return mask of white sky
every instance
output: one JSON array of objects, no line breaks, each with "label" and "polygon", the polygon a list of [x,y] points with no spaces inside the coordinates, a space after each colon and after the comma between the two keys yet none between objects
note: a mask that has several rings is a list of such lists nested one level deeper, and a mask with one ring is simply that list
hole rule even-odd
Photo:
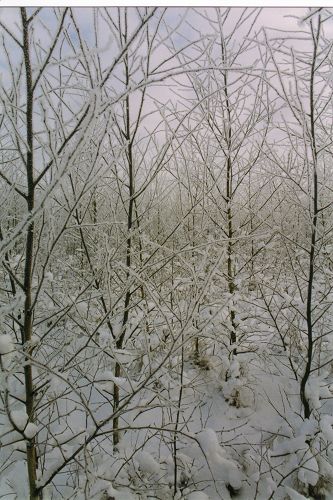
[{"label": "white sky", "polygon": [[303,7],[332,7],[332,1],[316,0],[309,1],[291,0],[279,0],[272,1],[268,0],[264,1],[256,0],[237,0],[234,5],[232,1],[201,0],[193,1],[175,0],[127,0],[118,0],[114,3],[109,0],[96,0],[93,2],[90,0],[83,1],[83,0],[32,0],[2,0],[0,4],[2,7],[9,6],[78,6],[84,7],[111,6],[148,6],[188,7],[192,6],[199,7],[219,6],[220,7],[228,6],[239,7],[283,7],[288,8]]},{"label": "white sky", "polygon": [[[283,2],[279,2],[277,7],[270,7],[271,2],[266,2],[256,25],[256,30],[263,26],[296,32],[300,29],[298,19],[307,13],[308,8],[298,2],[293,1],[294,6],[290,8],[290,0],[287,7],[283,7]],[[34,0],[27,2],[23,0],[4,0],[0,1],[0,18],[5,24],[20,40],[21,36],[19,10],[15,8],[6,8],[6,6],[22,5],[37,6],[41,4],[46,7],[52,5],[62,6],[61,0],[45,0],[41,2]],[[75,14],[84,35],[88,40],[92,31],[92,10],[90,1],[68,1],[63,4],[77,6]],[[187,11],[185,22],[179,32],[190,38],[199,36],[190,28],[190,25],[206,34],[211,32],[209,25],[192,8]],[[176,26],[179,18],[186,11],[184,7],[197,6],[202,6],[203,2],[189,2],[181,4],[178,0],[178,5],[174,2],[166,2],[170,7],[167,15],[167,19],[171,26]],[[149,91],[150,99],[156,99],[162,104],[170,101],[175,102],[175,97],[169,85],[165,83],[161,86],[150,86]],[[102,23],[98,35],[100,47],[108,47],[103,51],[102,58],[108,64],[109,56],[113,56],[114,46],[109,47],[110,32]],[[168,58],[170,53],[167,48],[160,46],[154,56],[162,60]],[[8,69],[5,65],[4,56],[0,54],[0,74],[4,80]],[[134,5],[148,5],[161,4],[161,1],[148,0],[143,1],[135,0]],[[146,111],[157,111],[158,104],[149,100],[146,104]],[[48,26],[55,29],[57,25],[52,24],[53,16],[49,14],[51,10],[45,9],[45,15],[50,17]],[[333,38],[333,22],[326,25],[326,34]],[[175,43],[181,46],[186,42],[176,33],[174,37]],[[206,0],[202,9],[202,13],[215,3],[211,0]],[[105,1],[97,0],[94,6],[103,5],[110,5],[110,0]],[[132,5],[129,1],[116,0],[117,5]],[[244,5],[251,6],[250,2],[237,1],[237,7]],[[156,123],[150,115],[147,119],[151,125]],[[14,58],[17,49],[15,45],[11,53]],[[305,44],[301,41],[296,41],[294,45]],[[313,0],[311,6],[315,8],[317,2]],[[118,90],[117,82],[113,81]],[[223,1],[218,5],[223,7]],[[215,11],[211,9],[212,17]],[[258,2],[257,7],[263,2]],[[183,81],[187,83],[185,76]],[[49,40],[45,38],[45,43]]]}]

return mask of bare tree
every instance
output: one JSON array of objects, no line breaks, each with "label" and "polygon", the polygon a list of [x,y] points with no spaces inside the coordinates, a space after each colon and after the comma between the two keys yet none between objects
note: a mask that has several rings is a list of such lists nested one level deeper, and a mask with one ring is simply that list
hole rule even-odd
[{"label": "bare tree", "polygon": [[[206,187],[205,204],[202,208],[207,220],[215,226],[214,233],[216,237],[227,240],[226,257],[226,266],[223,270],[230,296],[228,317],[226,321],[233,353],[237,354],[237,325],[235,305],[239,284],[240,272],[246,267],[245,263],[238,262],[240,257],[237,247],[241,245],[239,238],[245,236],[244,230],[247,226],[246,217],[242,219],[246,204],[245,186],[254,167],[260,162],[263,155],[263,147],[268,128],[271,114],[267,87],[254,67],[244,69],[246,54],[253,50],[253,42],[249,39],[261,10],[240,10],[234,15],[229,9],[216,9],[215,14],[205,21],[211,26],[214,37],[213,43],[210,37],[201,65],[215,68],[205,73],[197,73],[189,75],[195,97],[192,102],[197,102],[198,106],[192,116],[195,131],[191,138],[192,144],[204,172],[201,176]],[[234,42],[242,33],[242,40],[238,45]],[[245,256],[245,262],[252,260]],[[194,189],[189,185],[188,190]]]},{"label": "bare tree", "polygon": [[[298,255],[302,254],[301,262],[297,259],[294,265],[296,282],[306,310],[299,311],[306,323],[306,359],[303,373],[300,378],[300,394],[305,418],[309,418],[312,412],[306,387],[310,380],[310,374],[319,367],[316,359],[316,368],[313,368],[315,343],[325,334],[324,318],[328,311],[324,297],[328,291],[322,297],[316,293],[316,280],[321,281],[325,274],[325,266],[322,251],[326,244],[329,229],[324,222],[331,207],[329,200],[330,183],[326,173],[326,164],[329,153],[330,143],[329,130],[327,126],[328,110],[331,97],[331,89],[327,87],[325,73],[328,69],[327,62],[330,47],[326,42],[323,30],[327,13],[311,16],[307,23],[306,32],[307,51],[302,53],[288,47],[288,38],[282,47],[273,52],[273,45],[268,45],[279,83],[275,88],[285,103],[287,116],[282,127],[285,134],[288,160],[284,162],[279,160],[276,153],[270,155],[290,186],[291,194],[287,197],[296,196],[295,204],[298,223],[294,220],[288,220],[288,224],[296,228],[300,224],[304,231],[302,237],[287,236],[289,242],[293,244]],[[280,51],[289,53],[289,60],[284,68],[279,60]],[[308,272],[299,274],[296,269],[304,264],[306,258],[308,262]],[[305,216],[301,213],[297,214],[298,210],[305,211]],[[292,87],[287,85],[288,80],[292,81]],[[294,256],[289,257],[294,261]]]}]

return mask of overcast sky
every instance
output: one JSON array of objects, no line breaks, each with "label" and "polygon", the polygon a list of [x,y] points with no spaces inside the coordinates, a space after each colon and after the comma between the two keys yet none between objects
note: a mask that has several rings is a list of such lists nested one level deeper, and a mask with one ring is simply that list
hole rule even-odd
[{"label": "overcast sky", "polygon": [[[192,40],[201,36],[205,36],[214,32],[214,25],[209,22],[208,18],[215,19],[215,8],[194,8],[186,9],[182,7],[169,7],[165,19],[171,28],[176,26],[182,18],[182,23],[177,32],[173,36],[173,42],[179,48],[186,44],[186,38]],[[280,7],[274,8],[268,7],[262,9],[255,28],[256,32],[263,27],[270,28],[270,35],[274,37],[274,30],[278,30],[275,35],[281,36],[283,30],[298,33],[301,29],[299,18],[306,15],[308,8],[290,8]],[[74,7],[75,17],[88,44],[93,46],[94,41],[93,20],[93,8]],[[115,43],[109,43],[112,39],[107,24],[101,20],[98,36],[99,40],[99,47],[102,51],[102,62],[107,66],[118,51]],[[19,8],[0,7],[0,19],[21,41],[22,37],[20,25]],[[51,8],[44,8],[38,17],[54,34],[57,25],[56,18]],[[148,89],[151,95],[165,102],[172,96],[168,85],[164,84],[163,92],[158,87]],[[14,66],[17,58],[22,57],[20,49],[6,36],[6,38]],[[2,80],[5,84],[8,77],[8,66],[3,51],[0,55],[0,67]],[[40,23],[37,29],[41,43],[45,48],[50,42],[50,36]],[[165,45],[160,45],[154,56],[156,62],[165,58],[169,57],[170,53]],[[234,8],[231,11],[229,27],[233,27],[233,21],[239,14],[242,9]],[[134,7],[129,13],[133,31],[138,20]],[[326,23],[327,36],[333,36],[333,22]],[[293,43],[301,50],[305,43],[296,39]],[[237,34],[241,42],[242,36],[242,29]],[[116,80],[113,84],[118,89]],[[116,13],[115,9],[110,12]],[[245,35],[245,26],[243,31]]]}]

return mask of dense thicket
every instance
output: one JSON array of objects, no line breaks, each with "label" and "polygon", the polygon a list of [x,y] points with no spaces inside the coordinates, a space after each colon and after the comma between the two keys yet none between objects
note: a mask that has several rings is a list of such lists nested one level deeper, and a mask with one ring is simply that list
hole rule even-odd
[{"label": "dense thicket", "polygon": [[0,494],[7,499],[121,499],[142,498],[203,500],[333,498],[332,334],[332,192],[332,13],[327,9],[298,10],[298,18],[270,29],[267,9],[171,9],[141,8],[39,8],[3,9],[1,13],[0,152],[0,327]]}]

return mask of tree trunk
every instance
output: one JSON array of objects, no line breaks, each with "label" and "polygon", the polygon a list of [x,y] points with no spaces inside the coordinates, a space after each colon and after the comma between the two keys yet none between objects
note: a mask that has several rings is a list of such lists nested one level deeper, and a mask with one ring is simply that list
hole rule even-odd
[{"label": "tree trunk", "polygon": [[[29,37],[27,13],[25,8],[21,8],[21,15],[23,34],[23,47],[26,83],[26,136],[27,148],[26,165],[27,187],[27,206],[29,215],[33,211],[35,199],[34,170],[33,145],[33,100],[34,96],[31,67],[29,44]],[[25,254],[24,285],[25,298],[24,307],[24,319],[22,331],[22,343],[24,347],[31,341],[33,329],[32,294],[34,238],[35,234],[34,221],[29,224],[27,233]],[[27,441],[27,464],[30,495],[30,499],[34,500],[40,497],[37,492],[36,481],[37,461],[36,444],[35,437]],[[26,401],[25,399],[27,417],[30,423],[34,421],[34,396],[32,367],[29,362],[29,358],[32,354],[32,349],[28,347],[26,351],[28,355],[24,369]]]}]

